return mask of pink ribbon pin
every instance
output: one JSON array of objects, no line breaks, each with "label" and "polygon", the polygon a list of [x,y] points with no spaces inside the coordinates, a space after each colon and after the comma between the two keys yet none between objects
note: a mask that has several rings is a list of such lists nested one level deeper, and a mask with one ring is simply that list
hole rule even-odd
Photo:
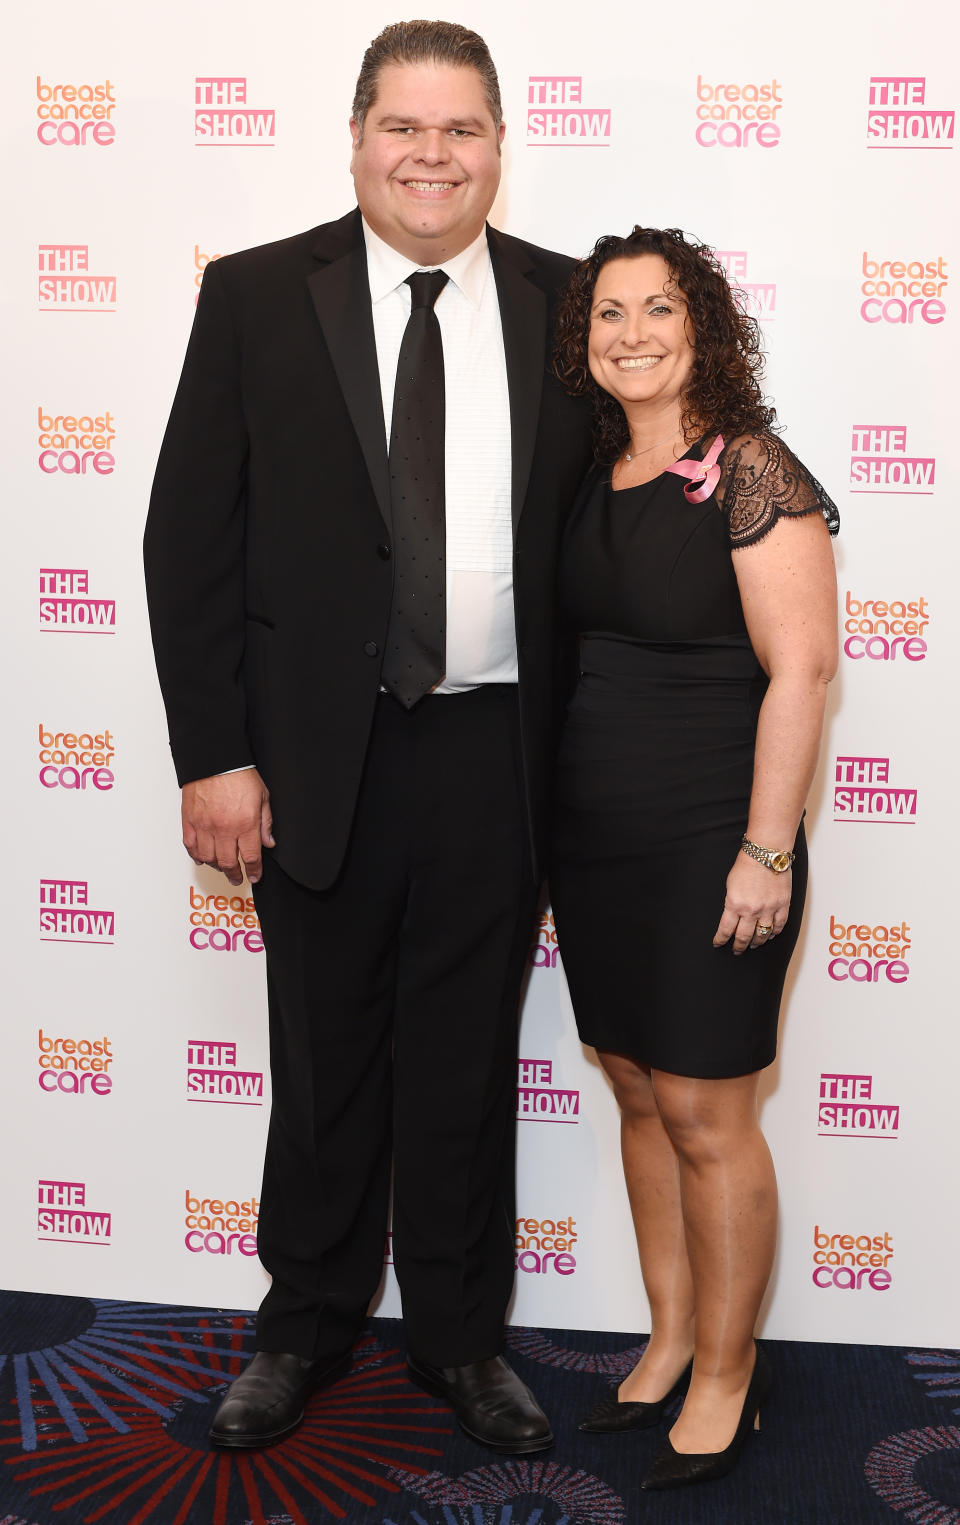
[{"label": "pink ribbon pin", "polygon": [[664,469],[669,472],[690,478],[690,484],[684,486],[683,491],[687,500],[692,503],[704,502],[713,492],[720,477],[721,469],[717,462],[725,443],[719,433],[707,454],[702,460],[679,460]]}]

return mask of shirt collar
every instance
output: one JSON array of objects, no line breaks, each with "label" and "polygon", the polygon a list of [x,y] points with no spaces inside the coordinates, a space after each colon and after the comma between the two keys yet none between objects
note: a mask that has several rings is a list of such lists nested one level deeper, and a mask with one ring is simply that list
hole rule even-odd
[{"label": "shirt collar", "polygon": [[402,285],[411,273],[419,269],[442,269],[476,309],[480,308],[489,265],[489,253],[485,228],[468,247],[439,266],[423,266],[411,260],[384,241],[363,218],[362,223],[367,255],[368,279],[372,303],[375,304]]}]

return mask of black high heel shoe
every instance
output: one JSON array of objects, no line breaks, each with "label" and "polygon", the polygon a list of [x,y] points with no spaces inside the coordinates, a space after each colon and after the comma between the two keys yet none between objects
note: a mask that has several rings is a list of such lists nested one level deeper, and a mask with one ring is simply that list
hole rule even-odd
[{"label": "black high heel shoe", "polygon": [[768,1395],[772,1382],[772,1374],[763,1349],[755,1342],[755,1364],[735,1434],[729,1445],[723,1451],[710,1453],[678,1453],[668,1438],[639,1485],[645,1490],[667,1489],[721,1478],[730,1472],[736,1464],[750,1428],[759,1429],[759,1408]]},{"label": "black high heel shoe", "polygon": [[659,1423],[668,1405],[689,1378],[692,1362],[686,1367],[672,1387],[662,1399],[650,1402],[636,1401],[620,1401],[618,1397],[619,1383],[612,1387],[601,1400],[585,1417],[578,1427],[580,1431],[588,1433],[617,1433],[648,1428]]}]

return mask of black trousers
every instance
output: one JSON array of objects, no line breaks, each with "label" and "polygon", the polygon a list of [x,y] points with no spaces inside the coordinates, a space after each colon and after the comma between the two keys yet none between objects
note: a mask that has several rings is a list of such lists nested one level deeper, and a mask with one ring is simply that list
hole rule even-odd
[{"label": "black trousers", "polygon": [[380,695],[347,860],[335,887],[319,894],[294,882],[268,860],[255,894],[267,955],[273,1097],[259,1223],[260,1258],[274,1279],[258,1317],[258,1347],[320,1359],[349,1348],[381,1278],[393,1164],[393,1256],[401,1292],[408,1349],[433,1365],[463,1364],[497,1354],[512,1286],[518,998],[536,903],[522,795],[516,688],[504,684],[453,696],[429,696],[407,713],[388,695]]}]

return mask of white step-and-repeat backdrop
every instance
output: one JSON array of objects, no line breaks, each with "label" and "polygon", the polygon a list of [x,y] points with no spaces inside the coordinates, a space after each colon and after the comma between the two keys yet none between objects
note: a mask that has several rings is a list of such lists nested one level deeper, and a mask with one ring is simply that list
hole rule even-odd
[{"label": "white step-and-repeat backdrop", "polygon": [[[0,1115],[5,1184],[3,1281],[20,1289],[252,1307],[265,1288],[255,1249],[261,1155],[269,1103],[262,947],[252,899],[190,863],[179,844],[177,797],[151,661],[140,570],[140,540],[151,475],[206,262],[338,216],[352,205],[346,118],[364,46],[397,12],[376,2],[337,11],[278,0],[271,6],[51,2],[9,23],[1,105],[12,173],[6,194],[5,539],[5,1009]],[[683,10],[466,0],[452,15],[484,33],[499,67],[508,131],[495,223],[535,242],[577,253],[636,222],[678,225],[714,244],[766,328],[770,385],[790,443],[839,500],[842,655],[822,764],[810,805],[813,882],[782,1029],[781,1057],[764,1082],[764,1120],[782,1183],[782,1232],[764,1329],[783,1338],[956,1344],[960,1220],[952,1204],[960,1049],[955,996],[957,548],[956,230],[958,58],[953,10],[811,2],[792,15],[751,0],[731,10],[694,0]],[[516,1323],[643,1330],[647,1317],[619,1165],[617,1111],[593,1056],[578,1045],[549,913],[531,950],[518,1079],[519,1163]],[[400,1311],[389,1264],[379,1310]]]}]

